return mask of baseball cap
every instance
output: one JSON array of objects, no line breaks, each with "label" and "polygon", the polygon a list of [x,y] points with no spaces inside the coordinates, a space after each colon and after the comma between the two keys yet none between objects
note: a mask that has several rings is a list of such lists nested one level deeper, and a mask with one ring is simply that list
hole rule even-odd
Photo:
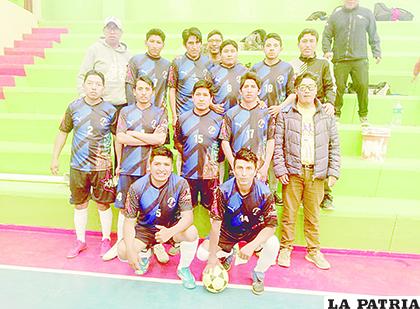
[{"label": "baseball cap", "polygon": [[114,16],[110,16],[106,18],[105,17],[104,23],[104,27],[105,27],[110,23],[114,23],[121,31],[122,29],[122,24],[121,20]]}]

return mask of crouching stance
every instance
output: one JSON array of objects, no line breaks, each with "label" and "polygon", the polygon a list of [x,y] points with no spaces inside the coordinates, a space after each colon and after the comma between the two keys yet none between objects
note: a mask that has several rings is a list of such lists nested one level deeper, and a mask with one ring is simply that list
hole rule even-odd
[{"label": "crouching stance", "polygon": [[125,217],[123,231],[123,241],[118,244],[118,257],[123,261],[127,261],[137,274],[141,275],[147,272],[150,263],[151,253],[150,247],[158,243],[180,243],[180,261],[178,266],[177,273],[186,288],[191,289],[196,286],[194,277],[189,268],[196,252],[198,241],[198,233],[193,224],[193,215],[189,185],[185,179],[172,173],[173,165],[173,159],[172,152],[163,145],[152,149],[150,160],[150,173],[142,177],[131,185],[128,192],[126,203],[123,213]]},{"label": "crouching stance", "polygon": [[225,269],[229,270],[235,253],[233,249],[234,245],[240,242],[247,242],[239,251],[236,258],[247,261],[258,247],[263,247],[256,265],[252,272],[253,283],[252,290],[255,294],[261,294],[264,290],[264,281],[265,273],[271,265],[275,264],[279,242],[274,234],[277,223],[277,215],[273,195],[266,184],[255,178],[258,158],[252,151],[244,148],[237,152],[234,162],[234,177],[223,184],[216,190],[214,202],[211,211],[212,224],[209,241],[204,241],[197,251],[197,257],[201,260],[208,260],[205,271],[211,271],[220,261]]}]

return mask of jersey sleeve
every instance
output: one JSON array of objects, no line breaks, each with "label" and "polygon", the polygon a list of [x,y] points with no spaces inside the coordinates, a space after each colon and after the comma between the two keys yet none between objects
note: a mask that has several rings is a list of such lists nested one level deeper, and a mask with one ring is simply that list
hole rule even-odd
[{"label": "jersey sleeve", "polygon": [[171,88],[177,88],[178,82],[178,67],[175,61],[174,59],[169,69],[168,82],[168,87]]},{"label": "jersey sleeve", "polygon": [[123,215],[127,218],[131,218],[132,219],[137,218],[139,211],[140,207],[139,206],[139,200],[136,191],[132,188],[134,187],[130,186],[127,196],[124,209],[122,211]]},{"label": "jersey sleeve", "polygon": [[226,202],[225,202],[222,191],[221,191],[220,187],[217,187],[214,191],[214,197],[213,202],[210,209],[210,218],[217,221],[222,221],[224,217],[225,207]]},{"label": "jersey sleeve", "polygon": [[278,223],[277,215],[277,211],[275,205],[274,195],[272,194],[268,194],[270,195],[267,195],[265,203],[263,209],[264,223],[265,227],[277,227]]},{"label": "jersey sleeve", "polygon": [[127,130],[127,117],[126,119],[127,114],[124,112],[120,112],[119,115],[117,125],[116,134],[121,133],[125,133]]},{"label": "jersey sleeve", "polygon": [[192,203],[190,189],[188,182],[185,180],[184,180],[182,185],[180,195],[179,197],[178,204],[180,212],[193,210],[192,209]]},{"label": "jersey sleeve", "polygon": [[73,129],[73,125],[72,112],[70,106],[69,106],[66,111],[62,120],[59,127],[59,130],[63,132],[68,133]]},{"label": "jersey sleeve", "polygon": [[223,120],[219,137],[220,140],[225,140],[229,142],[230,142],[232,134],[232,123],[230,118],[226,115],[225,115],[223,119]]}]

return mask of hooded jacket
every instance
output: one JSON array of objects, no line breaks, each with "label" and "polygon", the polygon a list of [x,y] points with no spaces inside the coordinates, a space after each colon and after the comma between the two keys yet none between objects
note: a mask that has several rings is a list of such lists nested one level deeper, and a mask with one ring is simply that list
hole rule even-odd
[{"label": "hooded jacket", "polygon": [[94,69],[104,74],[105,78],[105,88],[103,96],[103,99],[115,105],[126,104],[125,83],[128,62],[131,57],[126,45],[122,43],[115,49],[110,46],[106,43],[104,38],[100,38],[96,43],[89,47],[79,71],[77,83],[79,95],[84,96],[83,86],[84,74],[90,70]]}]

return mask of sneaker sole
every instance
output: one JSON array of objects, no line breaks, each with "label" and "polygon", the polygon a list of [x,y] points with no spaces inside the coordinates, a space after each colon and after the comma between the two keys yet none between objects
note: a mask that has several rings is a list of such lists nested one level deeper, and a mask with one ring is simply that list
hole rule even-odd
[{"label": "sneaker sole", "polygon": [[262,295],[264,293],[264,289],[263,291],[257,291],[252,288],[252,290],[253,294],[258,295]]},{"label": "sneaker sole", "polygon": [[321,267],[314,261],[310,258],[305,255],[305,259],[310,262],[314,264],[317,268],[324,270],[326,270],[330,269],[330,267],[326,268],[325,267]]},{"label": "sneaker sole", "polygon": [[[189,287],[188,287],[183,284],[183,287],[187,289],[194,289],[196,288],[196,284],[193,285],[195,286]],[[183,276],[181,276],[177,271],[177,275],[180,280],[181,278],[182,284],[183,282]]]},{"label": "sneaker sole", "polygon": [[107,261],[109,261],[117,257],[118,255],[118,250],[117,245],[118,247],[118,242],[113,245],[115,246],[112,246],[110,250],[109,250],[102,256],[102,260]]},{"label": "sneaker sole", "polygon": [[79,251],[76,255],[70,255],[72,256],[68,255],[66,257],[66,258],[71,259],[76,257],[83,251],[87,249],[87,246],[85,247],[80,250]]}]

